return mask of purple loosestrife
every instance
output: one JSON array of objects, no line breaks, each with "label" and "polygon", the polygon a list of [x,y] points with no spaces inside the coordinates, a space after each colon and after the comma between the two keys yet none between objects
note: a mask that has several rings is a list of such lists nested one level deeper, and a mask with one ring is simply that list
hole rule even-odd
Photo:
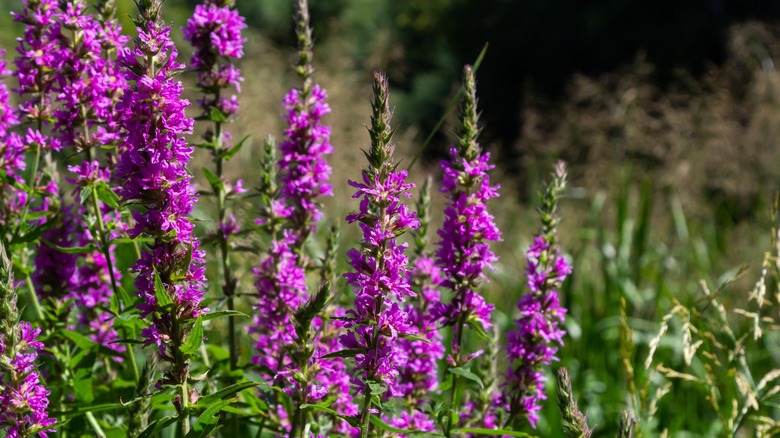
[{"label": "purple loosestrife", "polygon": [[437,306],[433,311],[443,323],[454,327],[453,354],[459,362],[463,325],[469,323],[480,324],[485,331],[491,326],[490,315],[493,309],[476,290],[485,278],[485,270],[491,268],[497,258],[490,248],[489,241],[500,241],[500,233],[487,209],[487,201],[498,196],[498,185],[491,186],[488,173],[494,166],[489,164],[490,154],[483,151],[477,142],[479,132],[476,105],[476,90],[473,72],[470,66],[464,68],[464,87],[461,105],[461,127],[458,145],[450,148],[450,159],[442,162],[443,177],[442,182],[442,192],[448,195],[449,203],[446,208],[444,223],[438,232],[440,239],[436,253],[436,261],[444,272],[445,278],[443,285],[454,292],[450,303]]},{"label": "purple loosestrife", "polygon": [[[120,140],[120,112],[114,110],[127,85],[119,64],[111,58],[126,45],[128,38],[114,33],[121,32],[121,27],[111,18],[112,10],[108,4],[101,5],[96,16],[88,13],[88,4],[83,0],[74,0],[66,4],[58,16],[61,27],[60,51],[62,55],[62,73],[57,86],[56,134],[62,145],[84,153],[84,159],[80,165],[67,167],[76,176],[67,180],[76,186],[72,196],[83,201],[77,205],[76,246],[94,245],[95,249],[81,258],[71,293],[79,310],[79,324],[90,331],[93,339],[114,340],[119,337],[111,326],[112,318],[100,309],[108,306],[112,292],[118,291],[119,273],[114,267],[113,253],[110,243],[113,230],[123,225],[113,223],[119,218],[116,202],[111,207],[99,199],[115,198],[110,188],[110,172],[99,163],[98,151],[117,146]],[[113,345],[115,351],[125,351],[122,345]],[[94,328],[90,322],[101,321]]]},{"label": "purple loosestrife", "polygon": [[150,319],[151,325],[141,331],[148,345],[156,344],[161,359],[170,363],[170,368],[165,370],[160,384],[181,385],[182,395],[175,401],[185,433],[189,430],[189,360],[203,339],[189,339],[191,335],[202,336],[199,316],[206,311],[201,304],[204,292],[204,255],[193,232],[194,225],[188,218],[197,199],[186,166],[191,157],[192,149],[182,138],[182,134],[191,133],[194,121],[183,112],[190,102],[181,98],[182,84],[172,78],[184,67],[176,62],[177,51],[170,37],[171,28],[162,24],[159,14],[161,0],[140,0],[134,49],[125,49],[119,54],[129,85],[118,108],[123,113],[122,124],[127,134],[122,155],[116,170],[116,178],[122,182],[120,193],[123,201],[136,203],[138,208],[132,212],[136,224],[129,232],[132,237],[144,236],[152,239],[132,269],[138,274],[134,284],[141,301],[139,308],[142,317]]},{"label": "purple loosestrife", "polygon": [[[317,222],[322,216],[317,198],[321,195],[333,195],[328,179],[331,171],[325,158],[333,149],[329,142],[330,128],[322,124],[321,118],[331,111],[326,103],[324,90],[312,84],[312,32],[309,24],[308,3],[300,0],[296,4],[296,33],[298,40],[298,61],[295,70],[302,80],[302,87],[292,89],[284,99],[287,127],[281,148],[282,156],[278,161],[280,189],[276,190],[270,178],[272,172],[265,172],[267,177],[261,184],[262,192],[267,196],[262,217],[257,221],[277,234],[281,228],[282,238],[274,237],[271,251],[255,272],[260,299],[252,330],[258,337],[256,363],[269,366],[293,401],[291,412],[287,413],[291,435],[302,431],[309,411],[297,407],[335,395],[340,399],[332,406],[345,415],[355,415],[358,409],[348,394],[350,378],[342,358],[324,356],[338,350],[340,346],[335,333],[342,323],[329,321],[325,314],[343,314],[328,305],[333,274],[324,274],[319,291],[311,296],[306,291],[305,278],[307,271],[314,269],[303,249],[304,242],[316,229]],[[331,234],[327,259],[335,257],[335,235]],[[264,167],[270,167],[273,156],[267,145]],[[343,432],[349,429],[345,422],[336,427]],[[301,285],[291,288],[288,279],[293,279]],[[326,261],[322,271],[332,271]]]},{"label": "purple loosestrife", "polygon": [[[98,223],[97,230],[91,229],[82,220],[74,236],[76,246],[85,247],[93,243],[100,248],[84,255],[76,272],[70,296],[74,301],[76,308],[80,310],[78,317],[79,326],[88,328],[90,337],[98,343],[119,352],[123,352],[127,350],[122,344],[109,344],[120,337],[113,327],[113,316],[102,310],[109,307],[111,298],[121,277],[121,273],[116,268],[113,252],[106,242],[109,232],[102,226],[103,218],[116,217],[118,213],[105,204],[101,203],[93,196],[93,203]],[[76,178],[68,180],[76,186],[73,194],[75,198],[87,187],[97,187],[100,183],[107,187],[110,176],[109,170],[101,167],[97,161],[90,162],[86,161],[78,166],[70,166],[69,170],[76,174]],[[79,209],[83,218],[84,207],[80,205]],[[100,236],[93,235],[96,230]]]},{"label": "purple loosestrife", "polygon": [[15,291],[11,263],[5,253],[5,249],[0,244],[0,432],[4,432],[6,437],[10,438],[40,436],[46,437],[48,433],[54,433],[55,419],[49,417],[47,413],[49,391],[41,383],[41,379],[34,362],[44,346],[36,340],[41,329],[33,329],[29,323],[21,321],[17,307],[17,296]]},{"label": "purple loosestrife", "polygon": [[427,253],[428,239],[427,233],[430,221],[430,193],[431,179],[427,178],[422,187],[417,205],[417,214],[421,224],[414,233],[415,246],[413,268],[409,274],[413,289],[416,295],[406,307],[411,324],[426,341],[415,339],[399,339],[400,346],[407,356],[406,363],[399,371],[399,375],[394,390],[395,395],[404,399],[405,408],[401,416],[391,418],[389,422],[395,427],[430,432],[435,429],[435,422],[421,410],[423,405],[429,398],[429,394],[438,387],[438,361],[444,357],[445,348],[437,320],[429,310],[440,302],[440,293],[438,289],[443,281],[442,271]]},{"label": "purple loosestrife", "polygon": [[[296,32],[298,43],[298,61],[295,70],[302,80],[302,87],[291,89],[284,99],[285,117],[288,127],[285,131],[285,137],[280,146],[282,156],[279,161],[281,186],[280,195],[290,209],[288,218],[292,227],[297,233],[296,249],[300,249],[309,234],[315,230],[316,224],[322,215],[321,206],[317,200],[320,195],[333,196],[332,187],[328,182],[331,172],[325,156],[334,152],[330,140],[331,127],[322,124],[321,118],[330,113],[330,108],[326,102],[327,94],[319,85],[313,84],[312,77],[314,70],[312,64],[313,54],[312,31],[309,24],[308,4],[306,0],[297,0]],[[299,262],[302,267],[306,261],[302,258]]]},{"label": "purple loosestrife", "polygon": [[353,197],[360,199],[359,210],[347,216],[347,222],[358,222],[363,233],[361,249],[350,249],[347,255],[353,271],[343,275],[356,294],[354,309],[348,311],[346,325],[349,331],[341,336],[341,342],[345,349],[355,352],[356,377],[355,382],[364,396],[364,404],[361,413],[361,437],[368,436],[371,396],[394,388],[399,367],[403,366],[406,355],[397,342],[402,335],[415,333],[403,304],[406,298],[414,295],[408,278],[406,250],[407,245],[397,242],[397,237],[409,230],[419,227],[419,221],[402,201],[402,197],[408,197],[413,184],[406,183],[407,171],[399,170],[391,158],[396,146],[392,143],[392,131],[390,124],[392,113],[389,106],[387,77],[376,71],[373,78],[374,99],[372,103],[371,146],[366,155],[370,165],[362,171],[362,182],[348,181],[357,190]]},{"label": "purple loosestrife", "polygon": [[51,299],[60,303],[68,298],[70,293],[74,288],[74,278],[77,267],[78,255],[64,253],[52,246],[69,247],[76,246],[73,237],[76,230],[76,218],[71,208],[63,208],[55,225],[41,235],[43,242],[38,244],[34,261],[35,269],[32,277],[39,299]]},{"label": "purple loosestrife", "polygon": [[[460,119],[461,123],[457,146],[450,147],[450,160],[442,161],[442,190],[449,198],[442,227],[438,232],[440,238],[435,260],[444,273],[443,285],[453,292],[450,302],[436,305],[431,311],[442,323],[453,327],[452,352],[448,360],[451,368],[460,368],[482,353],[482,350],[465,356],[462,350],[464,329],[466,324],[483,333],[490,328],[492,307],[477,291],[485,277],[485,271],[498,259],[491,250],[489,242],[500,240],[500,232],[487,208],[487,201],[498,196],[498,185],[491,186],[488,172],[495,166],[489,164],[490,154],[483,151],[477,141],[479,135],[475,78],[471,65],[464,68]],[[457,399],[459,375],[453,373],[453,383],[451,391],[450,410],[461,410]],[[448,437],[451,433],[453,415],[449,415],[444,432]]]},{"label": "purple loosestrife", "polygon": [[556,228],[558,221],[556,210],[558,198],[566,183],[565,166],[560,161],[543,195],[541,208],[542,230],[526,253],[527,263],[526,273],[529,292],[522,297],[517,305],[520,315],[513,330],[507,334],[507,355],[510,365],[502,390],[501,403],[508,412],[510,421],[516,423],[525,418],[532,427],[536,426],[542,401],[546,399],[544,388],[544,368],[557,359],[555,355],[566,332],[562,328],[566,310],[559,305],[558,290],[572,268],[561,254],[557,241]]},{"label": "purple loosestrife", "polygon": [[[24,100],[20,107],[20,112],[26,121],[36,124],[27,135],[32,138],[42,136],[41,129],[53,117],[52,90],[60,78],[63,55],[59,49],[61,32],[58,14],[59,9],[57,0],[23,0],[24,6],[22,13],[12,13],[15,20],[25,25],[23,37],[18,39],[15,75],[19,85],[16,91]],[[41,146],[48,149],[58,149],[60,144],[50,139]]]},{"label": "purple loosestrife", "polygon": [[[19,111],[23,123],[31,123],[22,139],[26,151],[34,151],[33,167],[30,177],[29,186],[43,197],[42,204],[36,208],[44,211],[49,208],[49,198],[45,195],[58,192],[51,181],[46,188],[41,190],[38,186],[38,170],[42,152],[54,150],[58,150],[60,146],[56,138],[44,135],[44,127],[49,126],[53,117],[52,94],[53,88],[60,79],[63,55],[59,49],[61,34],[58,12],[58,2],[54,0],[23,0],[24,6],[22,13],[12,13],[15,20],[25,25],[23,36],[18,39],[15,75],[18,81],[18,88],[15,90],[22,100]],[[28,196],[22,210],[23,217],[36,197]]]},{"label": "purple loosestrife", "polygon": [[[233,157],[243,143],[236,145],[230,144],[230,134],[224,128],[225,123],[236,116],[239,107],[237,98],[231,89],[240,90],[241,75],[234,63],[243,57],[243,44],[247,40],[240,35],[246,24],[230,0],[206,0],[201,4],[197,5],[193,15],[183,29],[184,37],[195,48],[189,65],[197,72],[198,80],[197,86],[204,96],[198,101],[202,112],[201,118],[214,123],[207,128],[204,139],[212,153],[215,169],[214,175],[204,169],[217,201],[218,216],[213,237],[217,244],[221,270],[223,275],[222,292],[226,298],[228,310],[235,310],[234,297],[238,280],[233,273],[229,254],[231,236],[241,231],[238,223],[229,211],[228,202],[245,192],[241,179],[234,184],[227,181],[223,174],[225,161]],[[228,338],[231,370],[237,366],[238,354],[234,318],[228,320]]]},{"label": "purple loosestrife", "polygon": [[11,75],[11,71],[7,69],[7,64],[2,58],[6,52],[0,49],[0,170],[5,176],[4,181],[0,182],[0,229],[5,229],[9,224],[12,217],[19,214],[27,201],[27,193],[23,190],[13,187],[12,183],[23,183],[22,173],[25,169],[25,149],[21,138],[16,133],[11,132],[11,128],[19,123],[16,110],[11,106],[9,92],[6,84],[2,79]]}]

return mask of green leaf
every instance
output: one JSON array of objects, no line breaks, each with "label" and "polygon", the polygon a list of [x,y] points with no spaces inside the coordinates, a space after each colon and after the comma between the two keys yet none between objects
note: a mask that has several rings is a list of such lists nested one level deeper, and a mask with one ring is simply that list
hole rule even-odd
[{"label": "green leaf", "polygon": [[96,192],[98,197],[103,203],[107,205],[111,208],[115,210],[119,209],[119,203],[121,199],[104,181],[96,186]]},{"label": "green leaf", "polygon": [[320,356],[320,358],[328,359],[333,358],[348,358],[356,356],[356,355],[365,353],[365,350],[343,350]]},{"label": "green leaf", "polygon": [[484,329],[481,323],[475,319],[467,320],[467,325],[474,331],[476,335],[484,341],[490,342],[492,340],[490,336]]},{"label": "green leaf", "polygon": [[93,187],[92,185],[88,185],[84,187],[83,187],[81,192],[80,195],[80,204],[85,204],[88,199],[89,199],[93,192]]},{"label": "green leaf", "polygon": [[524,432],[518,432],[510,430],[502,429],[495,429],[479,428],[467,427],[453,430],[452,433],[454,435],[473,434],[481,435],[496,436],[509,436],[516,437],[533,438],[537,437]]},{"label": "green leaf", "polygon": [[93,376],[91,367],[87,368],[82,367],[75,370],[73,374],[73,384],[76,400],[81,402],[90,403],[94,400],[93,389]]},{"label": "green leaf", "polygon": [[206,167],[202,167],[202,172],[204,176],[214,191],[215,192],[221,192],[224,187],[222,180],[210,170]]},{"label": "green leaf", "polygon": [[160,277],[159,273],[155,268],[154,275],[154,281],[156,298],[158,306],[165,308],[166,307],[173,304],[173,302],[164,285]]},{"label": "green leaf", "polygon": [[160,436],[157,433],[162,430],[171,425],[177,422],[178,418],[177,416],[168,416],[154,421],[143,431],[139,434],[137,438],[144,438],[156,436]]},{"label": "green leaf", "polygon": [[144,341],[142,341],[134,339],[121,339],[110,342],[109,344],[129,344],[133,345],[144,344]]},{"label": "green leaf", "polygon": [[387,385],[380,383],[372,381],[368,381],[367,384],[369,387],[371,395],[380,395],[386,392],[388,388],[387,389]]},{"label": "green leaf", "polygon": [[484,385],[481,379],[475,374],[470,371],[463,368],[457,367],[452,368],[448,368],[448,372],[463,377],[476,383],[480,386],[479,387],[484,389]]},{"label": "green leaf", "polygon": [[31,231],[23,235],[14,237],[11,242],[11,244],[26,243],[32,242],[38,239],[38,237],[48,230],[53,227],[56,222],[56,216],[48,220],[39,226],[34,227]]},{"label": "green leaf", "polygon": [[221,401],[211,406],[204,411],[193,426],[191,430],[186,436],[186,438],[206,438],[216,427],[220,418],[218,415],[226,406],[237,401],[236,397],[231,399]]},{"label": "green leaf", "polygon": [[235,317],[250,318],[249,316],[239,311],[231,310],[222,310],[224,311],[211,312],[202,315],[203,320],[208,321],[214,319],[225,317]]},{"label": "green leaf", "polygon": [[258,386],[261,382],[255,382],[247,381],[234,384],[220,390],[212,394],[201,397],[195,405],[192,406],[195,408],[204,408],[240,392],[246,389]]},{"label": "green leaf", "polygon": [[306,408],[324,412],[332,415],[338,418],[340,418],[348,422],[351,426],[356,427],[360,427],[359,422],[356,417],[346,416],[341,414],[333,409],[315,404],[302,404],[299,409],[306,409]]},{"label": "green leaf", "polygon": [[219,109],[213,106],[210,108],[210,112],[209,116],[210,120],[216,123],[224,123],[228,120],[224,113]]},{"label": "green leaf", "polygon": [[60,334],[74,343],[78,347],[82,349],[87,351],[95,349],[98,345],[97,343],[85,336],[79,333],[69,330],[62,329],[64,330],[60,330]]},{"label": "green leaf", "polygon": [[203,340],[203,319],[199,316],[196,321],[194,325],[192,330],[184,343],[180,349],[183,354],[188,355],[192,355],[197,352],[201,345]]},{"label": "green leaf", "polygon": [[239,141],[236,145],[231,148],[224,151],[222,155],[223,159],[227,160],[231,160],[236,153],[242,148],[246,141],[250,136],[251,135],[247,135]]},{"label": "green leaf", "polygon": [[66,416],[70,417],[83,414],[87,412],[95,413],[114,410],[125,409],[127,408],[119,403],[106,403],[108,404],[103,404],[88,406],[81,406],[68,411],[56,412],[51,413],[54,416]]},{"label": "green leaf", "polygon": [[171,275],[171,282],[177,282],[186,279],[189,274],[192,261],[193,251],[193,245],[191,241],[183,259],[178,262],[176,267]]},{"label": "green leaf", "polygon": [[65,247],[57,245],[49,241],[44,239],[43,242],[48,246],[62,253],[71,254],[85,254],[93,252],[97,249],[95,245],[91,244],[84,246]]},{"label": "green leaf", "polygon": [[417,335],[409,334],[399,334],[400,337],[411,340],[423,342],[427,344],[431,344],[431,342],[427,339],[423,337]]}]

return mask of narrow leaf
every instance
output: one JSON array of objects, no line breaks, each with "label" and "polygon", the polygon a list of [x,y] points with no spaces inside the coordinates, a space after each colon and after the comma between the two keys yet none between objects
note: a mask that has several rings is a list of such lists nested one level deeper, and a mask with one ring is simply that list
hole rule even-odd
[{"label": "narrow leaf", "polygon": [[235,145],[231,148],[224,151],[222,155],[224,160],[229,160],[233,158],[238,151],[242,148],[246,141],[250,136],[251,135],[248,135],[243,138]]},{"label": "narrow leaf", "polygon": [[356,356],[356,355],[366,353],[362,350],[342,350],[324,355],[319,357],[324,359],[335,358],[348,358]]},{"label": "narrow leaf", "polygon": [[183,354],[187,355],[191,355],[198,351],[202,343],[203,339],[203,319],[199,316],[196,321],[194,325],[192,330],[184,343],[180,349]]},{"label": "narrow leaf", "polygon": [[228,405],[237,401],[236,397],[231,399],[224,400],[211,406],[202,413],[195,424],[193,425],[192,429],[186,436],[186,438],[206,438],[216,427],[220,418],[218,414]]},{"label": "narrow leaf", "polygon": [[208,321],[214,319],[226,317],[235,317],[250,318],[248,315],[239,311],[231,310],[224,310],[222,311],[210,312],[201,316],[204,321]]},{"label": "narrow leaf", "polygon": [[418,341],[428,344],[432,343],[427,339],[423,337],[417,335],[409,334],[399,334],[400,337],[411,340]]},{"label": "narrow leaf", "polygon": [[247,382],[243,382],[237,383],[222,389],[212,394],[207,395],[200,398],[194,408],[203,408],[226,398],[233,396],[233,395],[246,389],[261,385],[257,382],[245,381]]},{"label": "narrow leaf", "polygon": [[210,112],[209,117],[211,121],[218,123],[224,123],[228,120],[224,113],[219,109],[213,106],[210,108]]},{"label": "narrow leaf", "polygon": [[161,307],[166,307],[173,304],[173,302],[164,285],[159,274],[155,269],[154,274],[154,281],[155,289],[157,304]]},{"label": "narrow leaf", "polygon": [[481,379],[475,374],[470,371],[463,368],[457,367],[452,368],[448,368],[448,372],[465,378],[474,382],[478,384],[480,388],[484,388],[484,385]]},{"label": "narrow leaf", "polygon": [[158,432],[173,424],[177,422],[178,417],[174,416],[168,416],[163,418],[153,421],[146,429],[139,434],[137,438],[144,438],[156,436],[159,436]]},{"label": "narrow leaf", "polygon": [[113,209],[119,209],[119,203],[121,199],[105,182],[104,182],[96,186],[96,192],[99,199],[108,206]]},{"label": "narrow leaf", "polygon": [[208,182],[215,192],[221,192],[224,187],[222,180],[210,170],[206,167],[202,167],[202,172],[204,176]]}]

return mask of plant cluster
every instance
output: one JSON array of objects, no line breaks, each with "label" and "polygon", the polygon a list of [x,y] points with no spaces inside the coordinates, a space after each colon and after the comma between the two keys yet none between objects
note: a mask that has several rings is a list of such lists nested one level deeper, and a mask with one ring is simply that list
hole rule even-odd
[{"label": "plant cluster", "polygon": [[[339,263],[341,222],[327,218],[322,198],[334,195],[329,157],[342,146],[332,144],[327,91],[314,81],[314,47],[307,0],[295,1],[296,84],[282,100],[284,131],[279,147],[271,136],[264,141],[259,185],[250,190],[226,173],[248,141],[232,139],[228,126],[239,116],[246,23],[231,0],[202,0],[181,30],[193,50],[189,62],[181,63],[160,0],[138,0],[133,39],[124,35],[111,0],[24,0],[14,19],[24,26],[12,70],[0,62],[0,76],[16,78],[16,88],[0,85],[0,437],[50,436],[358,436],[530,436],[540,426],[549,388],[557,386],[562,428],[568,437],[589,437],[593,432],[576,401],[567,369],[559,368],[557,385],[546,385],[567,333],[564,287],[574,268],[560,246],[558,203],[568,183],[565,164],[558,162],[539,200],[540,230],[524,254],[526,289],[518,301],[515,320],[505,325],[483,290],[499,259],[491,246],[503,238],[490,207],[499,195],[499,185],[491,181],[492,157],[478,141],[480,129],[475,77],[479,62],[463,68],[458,137],[440,166],[441,181],[426,180],[414,205],[410,170],[397,159],[388,76],[374,72],[368,144],[359,177],[349,182],[355,204],[344,225],[360,231],[360,241],[346,250],[345,271]],[[644,374],[633,373],[633,336],[624,305],[621,323],[621,351],[631,399],[619,422],[622,436],[651,426],[667,386],[659,386],[659,379],[690,381],[703,387],[724,431],[734,434],[780,392],[774,384],[780,373],[770,370],[756,383],[743,353],[749,337],[730,330],[726,309],[705,286],[700,306],[715,309],[715,316],[677,301],[650,346]],[[675,371],[652,358],[674,318],[682,320],[685,365],[702,364],[695,372]],[[764,274],[751,297],[755,305],[736,312],[754,322],[754,342],[778,326],[769,313],[765,279],[778,257],[766,255]],[[198,190],[191,167],[196,152],[209,153],[213,164],[200,170],[208,188]],[[198,228],[192,212],[203,201],[213,201],[215,214],[205,232]],[[444,198],[443,224],[432,234],[432,191]],[[184,98],[183,72],[195,77],[196,106]],[[769,435],[778,422],[762,414],[755,429]],[[254,266],[245,273],[237,262],[250,259]],[[722,380],[723,374],[734,376],[733,386]]]}]

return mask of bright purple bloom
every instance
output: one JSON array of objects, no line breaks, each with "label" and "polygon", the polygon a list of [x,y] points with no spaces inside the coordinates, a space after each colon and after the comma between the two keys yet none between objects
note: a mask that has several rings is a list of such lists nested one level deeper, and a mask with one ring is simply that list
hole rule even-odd
[{"label": "bright purple bloom", "polygon": [[396,238],[408,230],[419,227],[419,221],[400,198],[410,196],[409,190],[414,185],[406,183],[407,171],[397,169],[391,158],[395,146],[390,142],[391,134],[389,123],[391,114],[387,99],[387,77],[377,72],[374,77],[374,112],[371,131],[372,145],[368,155],[370,166],[362,172],[362,182],[348,181],[357,190],[353,197],[361,199],[358,211],[347,216],[348,223],[359,222],[363,235],[361,249],[350,249],[347,255],[353,271],[343,275],[356,294],[354,309],[348,311],[345,325],[350,330],[339,338],[345,349],[358,351],[354,361],[360,377],[354,381],[365,392],[364,382],[384,383],[393,392],[399,368],[404,365],[406,354],[397,341],[403,335],[416,333],[403,303],[406,297],[414,296],[409,281],[407,267],[406,244],[398,243]]},{"label": "bright purple bloom", "polygon": [[185,39],[191,42],[196,50],[192,62],[192,67],[198,69],[215,64],[213,58],[218,57],[238,59],[243,57],[243,45],[247,40],[241,36],[241,31],[246,28],[245,20],[238,11],[229,7],[224,0],[205,0],[202,4],[196,6],[193,16],[188,20],[187,24],[183,29]]},{"label": "bright purple bloom", "polygon": [[123,48],[127,41],[127,37],[110,35],[121,32],[121,26],[114,20],[100,21],[96,16],[87,13],[88,5],[82,0],[67,3],[65,10],[58,14],[62,29],[68,33],[69,37],[62,40],[60,49],[62,74],[58,80],[56,100],[60,105],[55,111],[57,133],[60,138],[60,144],[66,147],[75,146],[78,150],[95,149],[118,143],[120,138],[119,112],[115,111],[115,105],[120,100],[127,83],[121,72],[120,64],[110,58],[111,54]]},{"label": "bright purple bloom", "polygon": [[[24,36],[18,39],[15,77],[17,77],[19,86],[16,91],[25,100],[20,106],[20,112],[27,120],[37,122],[39,130],[43,125],[48,124],[47,119],[52,116],[52,89],[60,78],[63,61],[63,54],[60,49],[61,28],[58,19],[59,6],[57,0],[22,0],[25,6],[22,13],[12,13],[15,20],[25,24]],[[46,149],[59,150],[59,143],[53,139],[39,142]]]},{"label": "bright purple bloom", "polygon": [[511,364],[504,383],[501,402],[513,417],[525,417],[534,428],[538,420],[538,413],[541,409],[540,402],[546,399],[544,388],[545,377],[542,368],[557,360],[555,356],[558,349],[563,343],[565,332],[561,327],[564,321],[566,310],[559,305],[557,286],[571,273],[571,268],[556,246],[552,246],[542,237],[537,237],[525,255],[528,261],[527,273],[529,293],[522,297],[517,306],[521,315],[516,321],[516,328],[507,334],[507,357]]},{"label": "bright purple bloom", "polygon": [[[122,125],[127,134],[115,176],[121,182],[119,193],[123,200],[136,202],[141,208],[132,211],[135,225],[129,232],[132,237],[143,235],[153,239],[133,268],[138,274],[135,283],[137,294],[142,300],[139,308],[143,318],[151,316],[152,326],[143,331],[147,345],[157,344],[161,358],[173,364],[173,369],[166,373],[163,383],[182,383],[188,374],[187,357],[172,350],[183,342],[185,322],[197,317],[206,311],[201,305],[204,292],[204,254],[193,232],[194,224],[188,219],[197,198],[186,168],[193,150],[181,136],[192,131],[194,121],[183,112],[190,102],[181,98],[182,84],[172,79],[183,66],[176,62],[177,51],[170,37],[170,29],[148,17],[157,17],[159,5],[154,4],[150,10],[143,11],[134,48],[121,50],[120,58],[129,87],[117,109],[122,112]],[[155,280],[156,276],[173,304],[167,307],[158,302]],[[153,59],[154,65],[147,65],[147,59]]]},{"label": "bright purple bloom", "polygon": [[74,279],[77,267],[78,255],[63,253],[52,246],[70,247],[77,246],[73,236],[76,231],[76,219],[71,208],[62,208],[58,223],[43,233],[41,237],[43,241],[37,245],[37,250],[34,261],[35,268],[32,277],[38,296],[43,299],[49,298],[58,301],[62,301],[68,298],[74,288]]},{"label": "bright purple bloom", "polygon": [[36,340],[41,329],[33,329],[29,323],[21,322],[13,327],[10,332],[0,334],[0,361],[4,362],[8,368],[0,376],[0,429],[4,429],[7,437],[25,437],[37,434],[44,437],[49,433],[53,433],[56,420],[48,416],[47,412],[49,391],[42,385],[40,376],[35,366],[35,360],[39,351],[43,349],[43,344]]},{"label": "bright purple bloom", "polygon": [[[413,430],[421,432],[432,432],[436,430],[436,425],[433,419],[428,415],[417,410],[403,410],[400,416],[390,419],[389,424],[394,427],[407,430]],[[391,436],[399,438],[407,438],[408,435],[395,433]],[[418,436],[416,434],[412,436]]]},{"label": "bright purple bloom", "polygon": [[[224,0],[205,0],[202,4],[197,5],[193,15],[183,28],[184,38],[191,43],[194,49],[190,65],[198,74],[198,88],[203,92],[203,96],[198,102],[204,118],[211,119],[215,124],[215,128],[209,127],[203,138],[214,146],[213,152],[219,175],[223,179],[224,193],[217,193],[216,197],[224,196],[228,199],[243,193],[242,181],[238,180],[234,185],[220,174],[225,153],[235,146],[230,144],[231,134],[223,128],[225,122],[235,117],[239,109],[239,103],[236,95],[232,94],[231,87],[240,92],[240,84],[243,80],[238,69],[232,64],[243,56],[243,45],[247,40],[240,34],[246,27],[244,18]],[[216,236],[225,241],[232,235],[241,231],[238,222],[223,210],[219,215]]]},{"label": "bright purple bloom", "polygon": [[[21,175],[25,169],[25,147],[21,137],[15,133],[11,132],[11,128],[19,123],[16,110],[11,106],[9,91],[2,79],[12,74],[2,57],[6,53],[0,49],[0,89],[0,169],[10,181],[22,183]],[[23,190],[17,189],[8,184],[2,183],[0,187],[0,226],[7,224],[11,217],[20,213],[27,200],[27,195]]]},{"label": "bright purple bloom", "polygon": [[284,352],[285,346],[294,345],[296,336],[292,320],[292,313],[309,298],[306,292],[306,274],[304,269],[298,265],[297,256],[292,249],[296,236],[287,229],[281,239],[272,241],[272,245],[267,255],[254,272],[257,278],[256,285],[259,294],[252,326],[248,330],[258,336],[255,345],[258,354],[252,358],[252,362],[270,371],[269,379],[280,371],[290,366],[290,360]]},{"label": "bright purple bloom", "polygon": [[321,117],[330,113],[330,108],[325,101],[327,95],[324,89],[315,84],[308,94],[304,93],[297,89],[291,89],[284,99],[286,113],[285,117],[288,127],[285,132],[285,139],[280,146],[282,156],[279,161],[281,186],[281,195],[292,208],[289,218],[295,227],[305,233],[311,230],[322,215],[316,200],[317,196],[333,196],[332,186],[327,182],[332,171],[324,156],[333,152],[330,137],[331,128],[322,124]]},{"label": "bright purple bloom", "polygon": [[450,150],[450,160],[441,162],[443,172],[442,192],[448,194],[450,201],[445,210],[445,218],[442,227],[438,232],[441,239],[436,254],[437,262],[444,272],[446,278],[443,284],[455,292],[450,304],[436,306],[433,311],[445,324],[457,326],[456,321],[474,319],[487,329],[491,326],[490,315],[493,309],[476,290],[479,283],[486,278],[484,271],[491,268],[497,258],[490,248],[489,241],[500,241],[500,232],[496,226],[493,217],[488,211],[486,203],[489,199],[498,197],[498,185],[491,186],[488,173],[494,166],[489,163],[490,153],[478,153],[471,156],[453,146]]},{"label": "bright purple bloom", "polygon": [[416,328],[418,335],[424,338],[429,342],[410,339],[399,339],[400,347],[407,355],[406,364],[400,370],[398,381],[393,389],[396,396],[410,399],[420,403],[427,399],[430,392],[436,389],[438,382],[438,361],[444,357],[445,349],[442,336],[439,330],[437,319],[431,314],[430,308],[440,303],[440,293],[437,288],[443,281],[441,270],[436,266],[434,260],[426,256],[421,256],[415,260],[413,269],[410,274],[411,281],[418,295],[406,308],[412,326]]}]

